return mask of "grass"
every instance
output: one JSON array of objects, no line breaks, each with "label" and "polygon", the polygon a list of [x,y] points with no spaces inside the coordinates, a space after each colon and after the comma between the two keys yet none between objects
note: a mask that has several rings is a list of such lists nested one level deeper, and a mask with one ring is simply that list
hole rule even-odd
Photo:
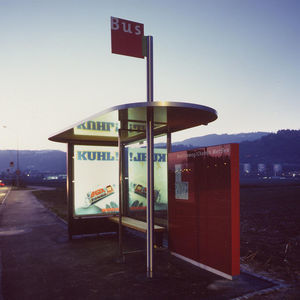
[{"label": "grass", "polygon": [[46,207],[58,216],[66,221],[67,221],[67,201],[66,190],[63,188],[57,188],[53,190],[43,190],[33,191],[33,193],[37,198],[38,200],[42,202],[45,207]]}]

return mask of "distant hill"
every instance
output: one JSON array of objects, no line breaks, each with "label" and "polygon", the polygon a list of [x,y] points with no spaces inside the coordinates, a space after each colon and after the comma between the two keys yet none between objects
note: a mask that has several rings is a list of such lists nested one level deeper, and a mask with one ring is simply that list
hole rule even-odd
[{"label": "distant hill", "polygon": [[182,141],[183,142],[177,142],[173,143],[174,146],[182,144],[194,147],[203,147],[221,144],[234,143],[240,143],[244,141],[252,141],[260,139],[260,138],[269,134],[269,132],[253,132],[249,133],[229,134],[212,134],[199,137],[190,138]]},{"label": "distant hill", "polygon": [[197,147],[203,147],[228,143],[240,143],[240,164],[247,163],[254,165],[261,163],[267,164],[300,165],[300,130],[281,130],[276,133],[259,132],[253,133],[244,133],[231,135],[227,134],[219,135],[214,134],[195,138],[187,139],[181,142],[177,142],[172,145],[172,151],[178,151],[191,149]]},{"label": "distant hill", "polygon": [[[66,153],[62,151],[54,150],[42,150],[38,151],[24,150],[19,150],[19,166],[21,171],[30,170],[35,170],[41,172],[47,171],[61,173],[66,173]],[[9,168],[10,162],[14,162],[14,169],[16,169],[17,159],[17,150],[0,150],[0,172],[5,171]]]},{"label": "distant hill", "polygon": [[253,141],[245,141],[240,144],[240,162],[243,163],[247,163],[247,162],[255,164],[260,163],[269,163],[292,164],[300,164],[300,130],[281,130],[276,133],[272,133],[264,136],[257,140]]},{"label": "distant hill", "polygon": [[249,133],[229,134],[212,134],[199,137],[190,138],[179,142],[174,142],[172,145],[172,151],[178,151],[192,149],[198,147],[204,147],[222,144],[233,143],[240,143],[246,141],[252,141],[260,139],[260,138],[269,134],[271,134],[267,132],[253,132]]},{"label": "distant hill", "polygon": [[[259,132],[234,134],[224,134],[220,135],[214,134],[187,139],[181,142],[177,142],[172,145],[172,150],[177,151],[190,149],[198,147],[230,143],[240,143],[240,164],[249,163],[254,165],[259,163],[270,164],[293,164],[300,165],[300,130],[281,130],[276,133]],[[43,172],[47,172],[66,173],[66,153],[62,151],[52,150],[31,151],[22,149],[19,153],[20,171],[33,170]],[[14,170],[16,170],[17,154],[17,150],[0,150],[0,173],[7,170],[11,161],[14,161]]]}]

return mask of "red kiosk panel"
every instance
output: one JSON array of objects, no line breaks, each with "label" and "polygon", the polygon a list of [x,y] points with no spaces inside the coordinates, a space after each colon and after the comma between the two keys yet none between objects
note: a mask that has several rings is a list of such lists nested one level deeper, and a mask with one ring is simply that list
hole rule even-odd
[{"label": "red kiosk panel", "polygon": [[239,173],[238,144],[228,144],[224,145],[201,148],[193,150],[170,153],[168,158],[169,172],[169,249],[175,254],[213,272],[229,278],[239,274],[240,245],[239,214]]}]

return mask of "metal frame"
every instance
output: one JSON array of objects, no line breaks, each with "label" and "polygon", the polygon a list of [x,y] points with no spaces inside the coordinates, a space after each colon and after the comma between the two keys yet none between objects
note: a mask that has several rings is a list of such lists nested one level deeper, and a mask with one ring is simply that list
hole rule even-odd
[{"label": "metal frame", "polygon": [[123,164],[123,160],[124,144],[122,144],[121,139],[121,129],[119,129],[118,134],[118,139],[119,159],[119,260],[120,262],[124,262],[123,248],[122,221],[123,209],[124,191],[124,187]]},{"label": "metal frame", "polygon": [[146,133],[147,137],[147,208],[146,213],[147,219],[146,217],[147,223],[147,276],[152,279],[154,270],[153,269],[154,264],[153,263],[154,236],[154,154],[154,147],[153,124],[153,110],[149,110],[147,116],[147,129]]},{"label": "metal frame", "polygon": [[178,110],[182,110],[183,115],[187,109],[188,110],[205,114],[208,120],[201,121],[201,116],[195,116],[195,120],[191,118],[192,124],[187,124],[183,123],[175,130],[169,129],[169,120],[167,120],[167,124],[162,133],[173,132],[194,127],[197,126],[204,125],[217,119],[217,112],[213,109],[209,107],[192,103],[175,102],[165,101],[161,102],[157,101],[149,102],[144,102],[130,103],[112,107],[74,124],[67,128],[52,135],[49,139],[51,141],[67,143],[71,142],[75,144],[84,144],[88,145],[91,144],[113,146],[117,146],[117,137],[109,140],[106,138],[99,136],[89,136],[73,135],[73,129],[79,125],[90,120],[98,118],[103,115],[110,113],[114,111],[121,111],[131,109],[139,109],[143,107],[148,109],[153,107],[155,109],[161,107],[168,109]]}]

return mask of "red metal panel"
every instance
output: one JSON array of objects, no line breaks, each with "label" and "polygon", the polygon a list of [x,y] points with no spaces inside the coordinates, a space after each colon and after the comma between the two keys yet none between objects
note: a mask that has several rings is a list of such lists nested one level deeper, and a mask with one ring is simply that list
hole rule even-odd
[{"label": "red metal panel", "polygon": [[[239,179],[238,144],[229,144],[173,153],[169,153],[169,240],[170,250],[183,256],[232,276],[239,274]],[[184,194],[176,193],[176,188],[186,185],[188,191],[186,199],[178,199],[178,196],[184,198]],[[176,176],[180,170],[181,176]]]},{"label": "red metal panel", "polygon": [[[197,259],[198,252],[197,235],[197,231],[196,204],[192,179],[194,176],[191,175],[187,167],[188,166],[186,152],[180,152],[180,159],[172,161],[172,155],[168,160],[169,166],[173,166],[169,170],[169,198],[176,200],[176,205],[173,205],[169,200],[169,220],[172,220],[169,225],[172,233],[169,238],[170,249],[176,249],[176,253],[189,257],[193,259]],[[182,182],[187,182],[191,183],[191,187],[189,190],[188,200],[182,199],[176,199],[175,184],[176,176],[175,168],[177,165],[181,168],[176,170],[180,174]]]},{"label": "red metal panel", "polygon": [[240,196],[239,173],[239,144],[232,144],[231,147],[231,206],[231,216],[232,244],[232,275],[238,275],[240,272]]}]

